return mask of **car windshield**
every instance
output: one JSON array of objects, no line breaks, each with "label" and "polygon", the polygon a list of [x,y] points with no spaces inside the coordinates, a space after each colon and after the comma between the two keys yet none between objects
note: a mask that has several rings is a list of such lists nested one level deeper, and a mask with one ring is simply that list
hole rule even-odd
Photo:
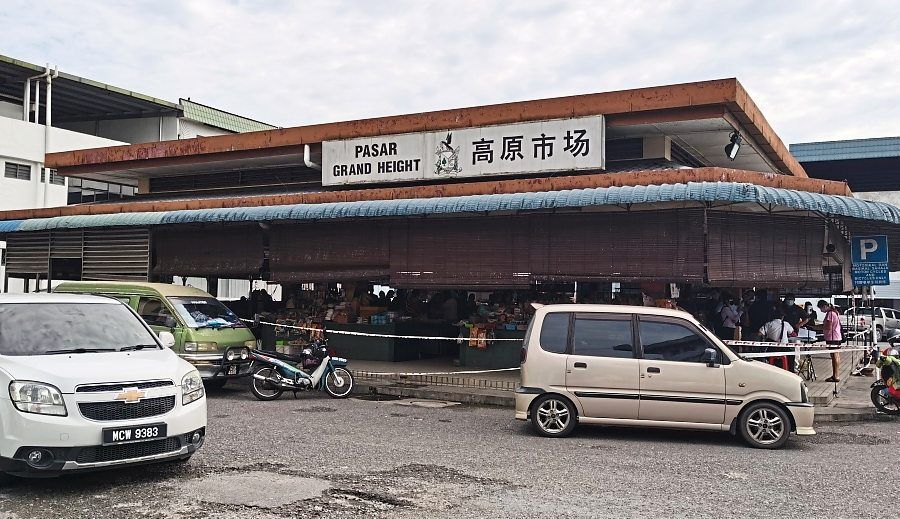
[{"label": "car windshield", "polygon": [[214,297],[172,297],[168,299],[189,328],[200,328],[204,327],[215,328],[228,327],[232,328],[245,327],[242,321],[230,310]]},{"label": "car windshield", "polygon": [[0,354],[12,356],[35,355],[61,353],[82,353],[104,351],[134,350],[140,347],[160,348],[153,335],[125,305],[117,303],[1,303],[0,308]]}]

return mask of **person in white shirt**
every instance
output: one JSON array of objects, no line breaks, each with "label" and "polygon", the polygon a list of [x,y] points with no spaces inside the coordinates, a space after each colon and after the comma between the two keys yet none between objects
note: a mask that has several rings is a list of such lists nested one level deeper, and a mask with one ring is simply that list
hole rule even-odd
[{"label": "person in white shirt", "polygon": [[779,308],[775,313],[775,317],[760,328],[759,335],[767,340],[786,345],[789,341],[789,337],[794,331],[792,325],[784,319],[784,314]]}]

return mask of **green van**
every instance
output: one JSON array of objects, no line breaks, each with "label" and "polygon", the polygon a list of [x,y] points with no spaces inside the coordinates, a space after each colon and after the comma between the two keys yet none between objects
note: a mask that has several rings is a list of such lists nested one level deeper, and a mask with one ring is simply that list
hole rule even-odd
[{"label": "green van", "polygon": [[174,335],[176,341],[173,351],[196,367],[207,386],[215,388],[224,386],[228,379],[250,375],[250,350],[256,347],[257,341],[250,329],[233,313],[219,301],[204,291],[192,287],[170,284],[138,282],[88,281],[84,282],[62,282],[53,292],[102,295],[115,298],[131,306],[155,332],[168,331]]}]

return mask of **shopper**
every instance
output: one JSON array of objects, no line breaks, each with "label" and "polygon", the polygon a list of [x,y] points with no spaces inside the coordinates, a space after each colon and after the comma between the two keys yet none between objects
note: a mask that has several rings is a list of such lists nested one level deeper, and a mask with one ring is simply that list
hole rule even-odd
[{"label": "shopper", "polygon": [[732,298],[727,298],[726,303],[721,310],[722,328],[720,336],[723,340],[735,340],[736,329],[740,323],[741,313],[736,301]]},{"label": "shopper", "polygon": [[755,292],[754,298],[747,311],[748,312],[749,330],[755,331],[758,330],[772,319],[774,315],[772,302],[768,300],[767,294],[766,290],[762,289]]},{"label": "shopper", "polygon": [[767,340],[781,344],[788,344],[790,336],[795,330],[785,318],[784,314],[781,310],[777,310],[774,318],[762,326],[759,330],[760,336]]},{"label": "shopper", "polygon": [[783,311],[785,319],[792,325],[795,330],[799,329],[807,321],[807,315],[804,311],[803,308],[796,304],[794,294],[789,293],[784,296]]},{"label": "shopper", "polygon": [[[822,326],[825,342],[832,348],[839,349],[842,342],[841,325],[839,315],[834,306],[824,300],[819,300],[817,304],[819,310],[825,314]],[[826,382],[840,382],[839,374],[840,372],[840,354],[836,352],[831,354],[833,374]]]},{"label": "shopper", "polygon": [[721,293],[719,289],[713,289],[709,294],[708,298],[704,307],[704,315],[707,326],[714,330],[717,336],[722,336],[722,319],[721,314],[723,307]]},{"label": "shopper", "polygon": [[816,325],[817,315],[813,305],[810,301],[805,303],[804,311],[806,315],[806,321],[804,325],[808,329],[813,327]]}]

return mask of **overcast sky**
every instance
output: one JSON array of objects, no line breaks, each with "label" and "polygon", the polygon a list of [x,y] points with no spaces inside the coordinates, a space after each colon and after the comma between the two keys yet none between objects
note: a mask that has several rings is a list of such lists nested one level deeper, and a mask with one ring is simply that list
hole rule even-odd
[{"label": "overcast sky", "polygon": [[4,0],[1,15],[0,53],[32,63],[58,65],[60,70],[172,101],[184,97],[276,125],[290,126],[737,76],[785,143],[900,135],[900,1],[885,1],[645,1],[385,1],[279,2],[169,1],[63,1]]}]

